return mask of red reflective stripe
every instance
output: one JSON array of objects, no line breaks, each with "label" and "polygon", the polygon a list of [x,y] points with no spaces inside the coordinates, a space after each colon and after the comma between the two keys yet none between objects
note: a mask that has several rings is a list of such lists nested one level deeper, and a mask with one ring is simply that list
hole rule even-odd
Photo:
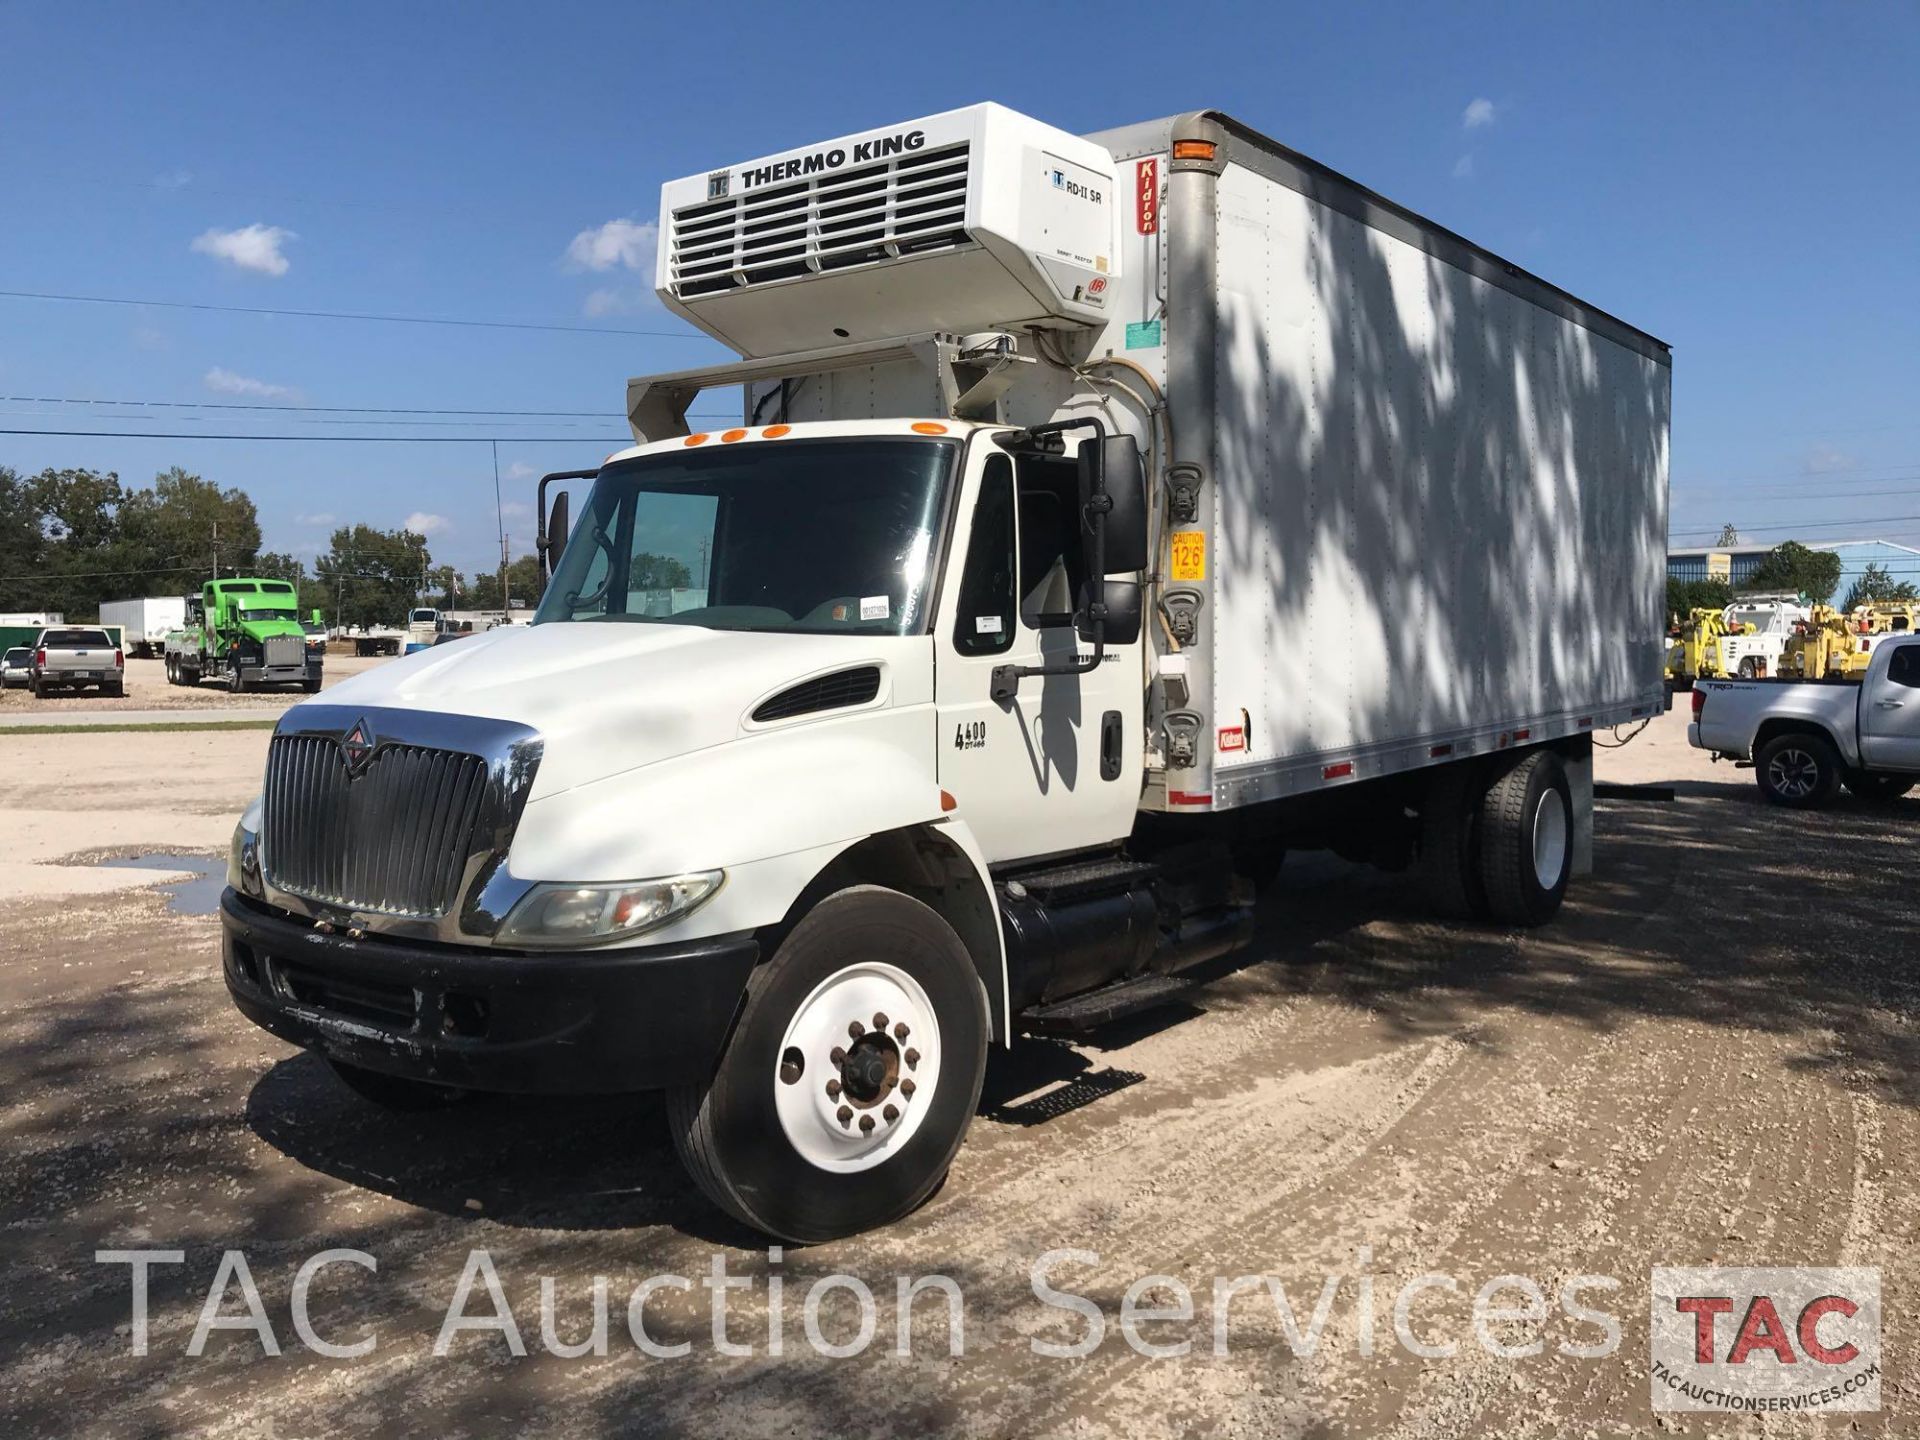
[{"label": "red reflective stripe", "polygon": [[1326,766],[1323,772],[1323,778],[1329,780],[1348,777],[1352,775],[1354,770],[1353,762],[1349,761]]},{"label": "red reflective stripe", "polygon": [[1451,743],[1432,746],[1430,750],[1430,757],[1437,758],[1452,754],[1454,747]]},{"label": "red reflective stripe", "polygon": [[1210,792],[1187,792],[1169,791],[1168,796],[1169,803],[1184,805],[1211,805],[1213,797]]},{"label": "red reflective stripe", "polygon": [[1514,740],[1519,741],[1527,740],[1530,736],[1530,729],[1523,728],[1518,730],[1513,733]]}]

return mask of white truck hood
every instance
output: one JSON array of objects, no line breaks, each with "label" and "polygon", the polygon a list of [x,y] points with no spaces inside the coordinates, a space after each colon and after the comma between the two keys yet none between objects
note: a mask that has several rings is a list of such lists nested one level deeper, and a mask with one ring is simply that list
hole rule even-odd
[{"label": "white truck hood", "polygon": [[530,801],[736,738],[747,731],[749,714],[758,702],[800,680],[852,666],[878,663],[883,673],[878,705],[924,702],[931,687],[931,648],[923,637],[846,636],[720,631],[672,623],[577,622],[503,628],[413,654],[352,677],[304,703],[453,713],[518,722],[540,731],[546,743]]}]

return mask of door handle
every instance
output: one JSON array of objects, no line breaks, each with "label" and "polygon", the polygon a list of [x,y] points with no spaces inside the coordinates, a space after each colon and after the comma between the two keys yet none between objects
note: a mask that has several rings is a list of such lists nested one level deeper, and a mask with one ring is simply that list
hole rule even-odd
[{"label": "door handle", "polygon": [[1123,722],[1121,712],[1117,710],[1108,710],[1102,716],[1100,767],[1101,779],[1109,781],[1118,779],[1122,771]]},{"label": "door handle", "polygon": [[1898,700],[1886,699],[1882,699],[1875,702],[1877,707],[1885,709],[1899,708],[1903,708],[1904,702]]}]

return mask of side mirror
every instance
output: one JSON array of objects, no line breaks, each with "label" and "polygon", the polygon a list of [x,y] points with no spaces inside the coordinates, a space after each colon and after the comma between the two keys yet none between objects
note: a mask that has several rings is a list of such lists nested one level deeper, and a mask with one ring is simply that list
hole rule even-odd
[{"label": "side mirror", "polygon": [[547,550],[550,570],[564,550],[569,530],[570,510],[570,492],[562,491],[555,496],[547,524]]},{"label": "side mirror", "polygon": [[1083,443],[1079,451],[1079,488],[1083,516],[1091,517],[1088,506],[1097,490],[1104,490],[1108,503],[1104,523],[1104,568],[1107,575],[1126,575],[1145,569],[1149,563],[1147,501],[1144,468],[1137,443],[1131,435],[1106,435]]},{"label": "side mirror", "polygon": [[[1103,639],[1108,646],[1130,645],[1139,639],[1142,625],[1142,587],[1135,581],[1107,579],[1103,583],[1102,598],[1106,608]],[[1082,585],[1079,608],[1076,613],[1076,629],[1081,638],[1091,641],[1093,637],[1090,615],[1091,582]]]},{"label": "side mirror", "polygon": [[569,492],[562,490],[555,496],[550,513],[547,502],[547,489],[552,482],[596,478],[599,472],[592,470],[566,472],[553,472],[542,477],[538,484],[536,506],[538,525],[535,545],[543,578],[550,576],[564,549],[569,523]]}]

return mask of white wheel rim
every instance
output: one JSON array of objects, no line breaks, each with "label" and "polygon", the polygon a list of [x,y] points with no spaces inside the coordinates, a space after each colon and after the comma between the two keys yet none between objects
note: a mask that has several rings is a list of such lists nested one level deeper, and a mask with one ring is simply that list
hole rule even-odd
[{"label": "white wheel rim", "polygon": [[805,1160],[823,1170],[848,1174],[876,1167],[902,1148],[919,1128],[937,1093],[941,1060],[939,1027],[926,992],[912,976],[887,963],[862,961],[824,979],[796,1010],[774,1059],[772,1082],[777,1113],[788,1141]]},{"label": "white wheel rim", "polygon": [[1565,866],[1569,829],[1565,803],[1559,791],[1550,787],[1542,795],[1535,810],[1532,839],[1533,861],[1537,879],[1542,889],[1551,890],[1557,885]]}]

